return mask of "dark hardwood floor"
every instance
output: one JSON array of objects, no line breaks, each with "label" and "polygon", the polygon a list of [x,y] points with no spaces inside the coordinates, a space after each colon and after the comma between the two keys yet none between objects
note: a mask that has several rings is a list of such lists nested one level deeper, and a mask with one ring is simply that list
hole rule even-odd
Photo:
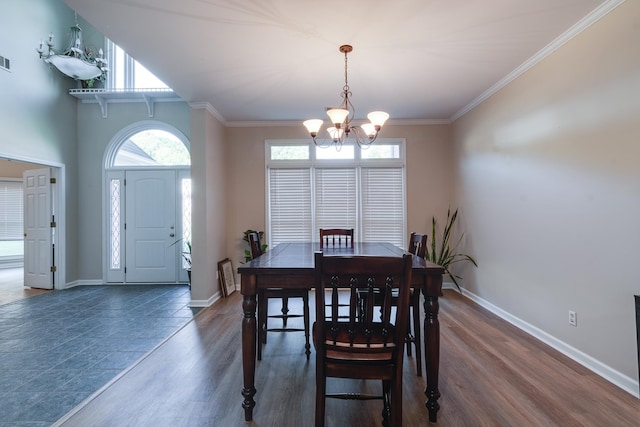
[{"label": "dark hardwood floor", "polygon": [[[303,333],[270,334],[256,373],[256,404],[253,423],[246,423],[241,405],[242,372],[240,339],[241,295],[237,292],[230,297],[199,313],[193,321],[75,413],[57,424],[65,426],[190,426],[312,426],[314,418],[315,366],[313,352],[310,363],[305,359]],[[437,426],[640,426],[640,401],[595,374],[452,291],[446,291],[441,301],[440,409]],[[380,426],[381,402],[340,401],[331,399],[327,401],[327,426]],[[410,427],[428,425],[428,414],[424,405],[424,380],[415,375],[414,358],[405,362],[404,385],[404,425]],[[340,384],[329,382],[329,387],[379,387],[378,382],[345,381]]]}]

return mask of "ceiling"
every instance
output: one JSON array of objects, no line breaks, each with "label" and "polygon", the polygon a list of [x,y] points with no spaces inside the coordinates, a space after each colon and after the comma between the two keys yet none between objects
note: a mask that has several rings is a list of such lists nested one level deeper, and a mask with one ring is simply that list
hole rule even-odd
[{"label": "ceiling", "polygon": [[364,119],[370,110],[384,110],[391,115],[390,123],[400,124],[446,122],[456,118],[490,93],[493,88],[546,47],[573,27],[579,29],[592,17],[602,13],[615,0],[359,0],[345,1],[323,0],[62,0],[81,16],[134,57],[190,103],[206,103],[227,126],[243,126],[270,123],[295,123],[310,118],[326,118],[325,107],[340,105],[344,76],[344,55],[337,50],[341,44],[352,44],[354,49],[348,58],[348,77],[357,119]]}]

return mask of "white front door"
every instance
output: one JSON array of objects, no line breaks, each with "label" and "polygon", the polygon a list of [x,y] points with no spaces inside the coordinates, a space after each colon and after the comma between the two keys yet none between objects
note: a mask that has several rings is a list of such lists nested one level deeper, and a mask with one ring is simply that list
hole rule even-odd
[{"label": "white front door", "polygon": [[53,270],[52,222],[51,173],[50,167],[45,169],[28,170],[23,173],[24,197],[24,286],[45,289],[53,289]]},{"label": "white front door", "polygon": [[176,204],[175,171],[127,171],[125,177],[125,236],[126,244],[125,253],[126,265],[125,276],[127,282],[147,283],[154,282],[176,282],[176,245],[172,245],[176,240]]}]

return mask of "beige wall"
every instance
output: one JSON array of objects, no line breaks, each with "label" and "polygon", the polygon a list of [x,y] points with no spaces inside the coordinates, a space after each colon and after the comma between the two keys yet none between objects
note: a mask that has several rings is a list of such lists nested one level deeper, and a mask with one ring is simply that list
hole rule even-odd
[{"label": "beige wall", "polygon": [[[228,160],[228,174],[227,213],[228,217],[227,252],[236,266],[243,258],[244,244],[242,240],[243,232],[247,229],[265,230],[265,139],[305,139],[310,138],[301,124],[297,127],[226,128],[226,141]],[[388,126],[383,129],[381,137],[398,138],[405,138],[408,153],[407,166],[407,210],[408,232],[412,231],[425,232],[429,231],[431,215],[443,216],[451,202],[452,186],[452,153],[448,125],[435,125],[433,126]]]},{"label": "beige wall", "polygon": [[205,109],[191,109],[190,116],[191,137],[192,217],[192,253],[192,305],[208,305],[220,290],[217,278],[217,262],[227,257],[226,244],[229,235],[226,217],[227,179],[228,165],[226,161],[226,146],[224,142],[224,127]]},{"label": "beige wall", "polygon": [[[604,375],[636,394],[638,376],[633,295],[640,294],[640,283],[636,269],[640,231],[640,70],[640,1],[627,1],[492,97],[453,124],[456,170],[455,194],[463,211],[470,251],[477,257],[479,268],[468,272],[465,289],[527,324],[540,335],[567,345],[566,350],[587,359]],[[568,310],[576,310],[578,317],[578,327],[568,325]]]},{"label": "beige wall", "polygon": [[42,165],[35,164],[31,163],[18,161],[8,160],[0,158],[0,178],[17,178],[22,179],[24,171],[32,169],[42,168]]}]

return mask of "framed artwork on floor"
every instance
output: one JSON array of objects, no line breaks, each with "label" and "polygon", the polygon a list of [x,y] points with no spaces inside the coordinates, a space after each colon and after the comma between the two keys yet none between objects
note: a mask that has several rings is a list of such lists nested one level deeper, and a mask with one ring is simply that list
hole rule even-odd
[{"label": "framed artwork on floor", "polygon": [[218,263],[218,271],[219,281],[222,293],[224,297],[230,296],[235,290],[235,279],[233,267],[231,260],[228,258],[226,258]]}]

